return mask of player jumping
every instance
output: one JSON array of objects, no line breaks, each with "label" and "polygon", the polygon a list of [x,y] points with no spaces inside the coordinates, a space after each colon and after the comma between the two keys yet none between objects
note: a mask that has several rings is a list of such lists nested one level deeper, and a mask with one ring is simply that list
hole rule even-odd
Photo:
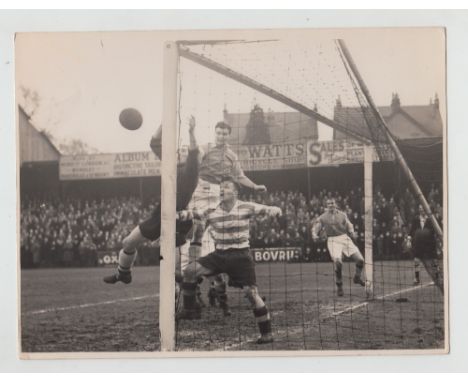
[{"label": "player jumping", "polygon": [[272,216],[281,214],[281,208],[238,200],[238,184],[231,180],[223,180],[220,185],[220,203],[216,208],[208,209],[201,215],[194,213],[194,221],[199,223],[203,221],[207,227],[211,227],[215,247],[215,251],[206,256],[197,259],[188,264],[184,271],[182,287],[184,309],[178,314],[178,319],[201,319],[201,314],[196,305],[196,298],[195,293],[198,277],[214,275],[225,273],[229,276],[229,285],[234,287],[243,288],[246,296],[251,304],[259,329],[261,336],[257,341],[258,344],[272,343],[273,339],[271,332],[271,322],[268,310],[262,298],[260,297],[256,283],[255,263],[249,252],[249,238],[250,218],[256,214],[267,213]]},{"label": "player jumping", "polygon": [[[197,186],[194,192],[188,208],[202,217],[208,209],[212,209],[218,207],[220,200],[220,184],[223,178],[227,177],[231,178],[244,187],[257,191],[266,191],[265,185],[258,185],[251,181],[244,173],[241,167],[237,156],[228,145],[227,142],[232,130],[231,126],[224,122],[218,122],[215,127],[215,145],[208,145],[200,150],[199,177]],[[206,222],[200,221],[194,221],[194,231],[192,241],[190,247],[190,255],[189,256],[192,262],[209,252],[202,253],[202,245],[205,247],[212,247],[210,242],[211,238],[205,231]],[[226,315],[230,315],[224,300],[226,284],[220,275],[215,278],[213,287],[216,291],[210,291],[211,295],[219,296],[220,305],[224,310]]]},{"label": "player jumping", "polygon": [[[189,129],[190,143],[188,152],[188,156],[185,163],[178,163],[177,168],[177,189],[176,206],[177,216],[176,229],[177,265],[179,272],[175,277],[181,279],[180,268],[180,258],[184,255],[184,251],[189,252],[186,243],[188,234],[192,229],[193,223],[191,214],[186,211],[188,204],[197,185],[199,170],[199,150],[194,133],[195,129],[195,120],[192,116],[189,121]],[[132,280],[131,269],[137,255],[137,249],[140,244],[147,240],[154,241],[160,238],[161,230],[161,205],[160,202],[153,212],[150,218],[144,221],[134,228],[128,236],[123,239],[123,247],[119,253],[119,265],[115,274],[103,278],[105,283],[114,284],[120,281],[128,285]],[[161,126],[151,141],[151,148],[157,157],[161,158],[162,150],[161,141],[162,131]]]},{"label": "player jumping", "polygon": [[343,288],[342,273],[342,258],[343,254],[347,257],[352,258],[356,264],[355,273],[353,282],[362,286],[366,286],[361,277],[362,271],[364,264],[364,258],[357,247],[348,235],[356,239],[357,235],[354,231],[354,227],[347,217],[345,213],[337,209],[335,199],[329,198],[327,201],[327,211],[319,217],[312,228],[312,237],[314,241],[318,241],[320,232],[323,228],[327,237],[327,246],[331,257],[334,264],[335,280],[337,287],[337,296],[344,296]]}]

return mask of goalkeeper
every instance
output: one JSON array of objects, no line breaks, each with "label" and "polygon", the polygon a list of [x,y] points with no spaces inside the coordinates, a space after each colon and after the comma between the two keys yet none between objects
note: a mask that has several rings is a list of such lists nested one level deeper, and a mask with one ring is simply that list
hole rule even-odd
[{"label": "goalkeeper", "polygon": [[[177,258],[178,268],[180,268],[180,257],[184,255],[188,256],[188,245],[186,245],[187,237],[188,233],[192,230],[193,222],[192,217],[190,212],[186,211],[187,206],[197,185],[198,181],[199,160],[198,159],[199,151],[194,132],[195,130],[195,120],[193,116],[189,119],[189,130],[190,142],[188,156],[185,163],[179,163],[177,167],[177,191],[176,208],[177,212],[176,235]],[[115,274],[103,278],[105,283],[113,284],[120,282],[127,284],[132,281],[131,270],[137,255],[137,247],[146,240],[155,241],[159,239],[161,232],[161,204],[159,203],[149,218],[141,223],[133,229],[129,235],[123,239],[122,248],[119,253],[119,262],[117,270]],[[151,140],[150,146],[157,157],[161,158],[162,148],[162,129],[160,125],[158,130]],[[179,274],[175,277],[180,278],[180,269],[178,270]]]}]

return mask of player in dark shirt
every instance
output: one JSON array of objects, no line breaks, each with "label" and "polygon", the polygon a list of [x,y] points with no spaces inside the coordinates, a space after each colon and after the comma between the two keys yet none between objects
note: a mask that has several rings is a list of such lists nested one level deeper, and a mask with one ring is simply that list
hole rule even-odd
[{"label": "player in dark shirt", "polygon": [[[186,213],[187,206],[198,183],[199,165],[199,150],[194,133],[195,129],[195,119],[192,117],[189,122],[189,126],[190,144],[187,158],[184,163],[178,163],[177,168],[177,186],[176,209],[177,213],[176,232],[176,246],[179,250],[187,242],[187,235],[193,227],[192,215]],[[116,273],[110,276],[104,277],[104,282],[111,284],[116,283],[120,281],[127,284],[132,282],[131,269],[137,255],[137,247],[146,240],[154,241],[160,238],[161,230],[161,205],[160,202],[149,218],[138,225],[132,231],[123,241],[123,246],[119,253],[119,264]],[[151,148],[157,157],[161,158],[162,150],[162,130],[160,126],[158,130],[152,139],[150,144]]]},{"label": "player in dark shirt", "polygon": [[441,284],[442,282],[441,274],[437,257],[437,244],[434,226],[421,205],[419,205],[419,214],[412,220],[409,237],[406,238],[407,244],[411,249],[414,257],[415,271],[414,285],[420,284],[420,278],[419,265],[422,262],[427,271],[436,284]]}]

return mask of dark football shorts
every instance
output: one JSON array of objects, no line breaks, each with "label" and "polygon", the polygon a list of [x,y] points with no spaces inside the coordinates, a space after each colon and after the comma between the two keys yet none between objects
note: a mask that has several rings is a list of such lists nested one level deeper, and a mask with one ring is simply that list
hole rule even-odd
[{"label": "dark football shorts", "polygon": [[256,285],[255,263],[247,248],[241,249],[217,250],[214,252],[198,259],[199,264],[212,271],[212,275],[223,273],[226,273],[229,277],[229,285],[233,287],[241,288],[245,286],[252,286]]},{"label": "dark football shorts", "polygon": [[430,260],[437,259],[437,253],[436,249],[431,249],[433,248],[427,249],[425,248],[421,249],[415,248],[413,251],[413,256],[418,258],[422,260]]},{"label": "dark football shorts", "polygon": [[[198,183],[198,155],[199,151],[198,148],[194,150],[189,150],[187,159],[183,165],[179,164],[177,167],[177,182],[176,209],[178,211],[185,210]],[[160,236],[161,232],[161,208],[159,204],[153,211],[151,217],[139,224],[140,231],[146,239],[153,241],[157,240]],[[182,245],[186,242],[188,234],[192,228],[193,224],[193,220],[183,221],[176,220],[176,246],[178,247]],[[158,146],[157,141],[153,145]]]},{"label": "dark football shorts", "polygon": [[[153,241],[157,240],[161,234],[161,211],[159,205],[152,213],[151,217],[139,224],[140,231],[143,236],[147,239]],[[176,247],[183,245],[187,239],[187,235],[190,231],[193,224],[193,220],[189,220],[185,221],[176,221]]]}]

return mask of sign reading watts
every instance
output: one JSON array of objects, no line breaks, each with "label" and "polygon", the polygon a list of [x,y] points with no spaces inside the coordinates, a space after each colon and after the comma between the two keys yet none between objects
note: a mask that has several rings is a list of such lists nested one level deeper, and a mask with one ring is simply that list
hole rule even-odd
[{"label": "sign reading watts", "polygon": [[234,146],[233,149],[237,153],[242,168],[247,171],[275,170],[293,168],[304,168],[306,165],[306,159],[307,141],[303,142],[290,142],[278,144],[262,145],[252,145]]}]

